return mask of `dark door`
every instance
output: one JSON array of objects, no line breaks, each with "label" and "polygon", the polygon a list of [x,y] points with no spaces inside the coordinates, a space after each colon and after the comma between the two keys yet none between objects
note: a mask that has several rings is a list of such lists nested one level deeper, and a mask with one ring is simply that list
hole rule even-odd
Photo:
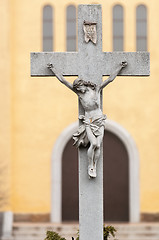
[{"label": "dark door", "polygon": [[[128,155],[124,145],[117,136],[108,131],[105,131],[104,139],[103,143],[104,155],[104,221],[129,221],[129,192]],[[77,149],[71,145],[73,142],[72,139],[67,143],[63,153],[62,166],[62,221],[78,221],[78,172]]]},{"label": "dark door", "polygon": [[78,203],[79,203],[78,198],[79,194],[78,193],[78,150],[73,145],[73,140],[71,139],[67,144],[65,148],[63,153],[62,164],[62,221],[78,221],[79,217],[78,208],[79,210]]}]

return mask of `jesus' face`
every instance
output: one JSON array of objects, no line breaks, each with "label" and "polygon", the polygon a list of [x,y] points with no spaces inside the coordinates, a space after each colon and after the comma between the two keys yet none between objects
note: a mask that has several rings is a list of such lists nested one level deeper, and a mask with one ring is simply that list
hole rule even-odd
[{"label": "jesus' face", "polygon": [[77,87],[77,91],[82,92],[80,93],[85,93],[87,88],[85,85],[80,85]]}]

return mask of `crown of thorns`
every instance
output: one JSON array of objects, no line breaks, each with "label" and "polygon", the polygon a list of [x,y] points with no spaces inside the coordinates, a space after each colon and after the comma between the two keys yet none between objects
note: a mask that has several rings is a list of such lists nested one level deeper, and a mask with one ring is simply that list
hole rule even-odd
[{"label": "crown of thorns", "polygon": [[80,86],[85,86],[90,87],[94,90],[96,88],[96,84],[89,81],[88,82],[78,78],[73,82],[73,88],[76,88]]}]

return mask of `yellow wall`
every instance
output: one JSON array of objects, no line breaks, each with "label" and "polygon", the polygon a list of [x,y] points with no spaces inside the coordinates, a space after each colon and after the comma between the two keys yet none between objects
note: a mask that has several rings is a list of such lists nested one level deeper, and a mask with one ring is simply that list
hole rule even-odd
[{"label": "yellow wall", "polygon": [[[13,1],[1,0],[0,11],[3,22],[0,28],[0,51],[2,55],[0,59],[1,78],[0,85],[0,112],[1,116],[0,127],[2,133],[0,136],[0,158],[9,164],[6,166],[11,166],[11,173],[12,195],[10,209],[18,213],[43,213],[50,212],[50,185],[51,175],[50,171],[51,155],[54,144],[57,138],[64,128],[78,119],[78,104],[76,96],[58,82],[56,78],[30,78],[30,52],[42,51],[42,9],[44,5],[50,4],[54,7],[55,39],[55,51],[65,51],[65,33],[66,35],[65,14],[66,6],[70,4],[84,4],[93,3],[90,1],[82,1],[78,0],[73,2],[61,0],[56,1],[36,0],[11,0]],[[148,9],[148,48],[151,53],[151,78],[131,78],[133,77],[124,78],[118,77],[104,92],[104,113],[111,119],[117,122],[127,129],[133,137],[136,142],[140,156],[140,174],[141,212],[159,212],[159,174],[158,176],[159,163],[158,159],[159,153],[159,125],[158,127],[159,117],[158,109],[159,101],[159,82],[157,77],[159,74],[158,62],[159,56],[159,49],[158,45],[159,37],[159,32],[157,28],[159,24],[158,12],[159,8],[159,3],[157,0],[151,1],[124,0],[118,1],[110,0],[108,1],[97,1],[103,6],[103,51],[112,51],[112,7],[119,3],[123,5],[125,16],[125,51],[136,51],[135,46],[135,10],[137,5],[143,3],[147,5]]]},{"label": "yellow wall", "polygon": [[[11,152],[11,126],[10,122],[11,100],[10,82],[11,68],[11,63],[10,40],[10,27],[9,22],[10,24],[9,7],[9,0],[3,0],[0,4],[0,14],[1,18],[0,35],[0,204],[4,210],[7,210],[10,203],[10,185],[11,181],[10,176],[11,160],[10,156]],[[1,200],[1,196],[3,196],[3,200]]]}]

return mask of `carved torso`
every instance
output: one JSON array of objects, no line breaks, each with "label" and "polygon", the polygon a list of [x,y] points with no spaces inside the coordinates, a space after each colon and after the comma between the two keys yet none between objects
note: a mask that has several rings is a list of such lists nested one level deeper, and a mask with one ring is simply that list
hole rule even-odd
[{"label": "carved torso", "polygon": [[85,116],[89,118],[92,118],[94,116],[98,116],[102,115],[102,112],[100,108],[100,92],[98,87],[97,87],[94,89],[93,89],[87,85],[83,90],[78,92],[77,94],[84,110],[85,110]]}]

